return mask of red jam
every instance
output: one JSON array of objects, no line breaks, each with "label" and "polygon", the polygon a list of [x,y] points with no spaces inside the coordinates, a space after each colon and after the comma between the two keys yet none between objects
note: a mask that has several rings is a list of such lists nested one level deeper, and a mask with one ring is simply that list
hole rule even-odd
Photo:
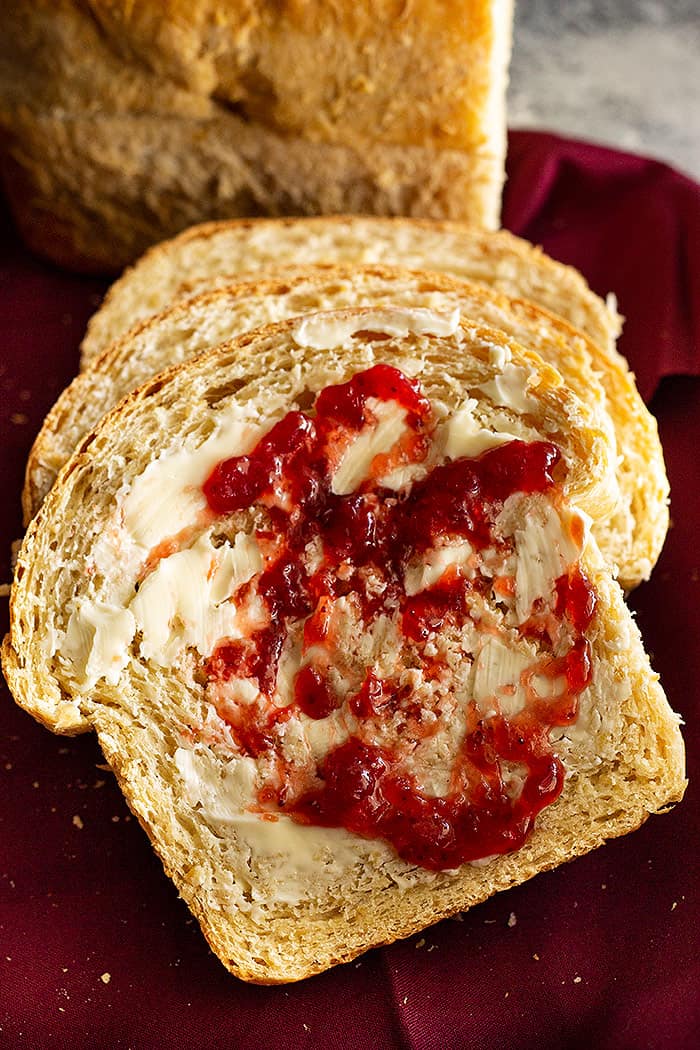
[{"label": "red jam", "polygon": [[[447,671],[443,661],[425,648],[445,626],[462,627],[470,617],[470,596],[493,594],[496,601],[514,592],[514,580],[494,580],[477,569],[467,577],[448,570],[434,586],[408,597],[403,581],[410,559],[434,547],[442,538],[467,539],[474,551],[506,545],[493,526],[505,500],[514,493],[547,493],[553,491],[560,453],[552,443],[509,441],[475,458],[461,458],[436,466],[405,492],[396,492],[380,484],[388,469],[425,461],[434,425],[431,408],[418,383],[388,365],[378,365],[342,384],[326,388],[316,398],[314,416],[294,410],[278,422],[249,454],[218,463],[203,487],[211,511],[222,516],[257,506],[266,510],[276,542],[274,561],[250,584],[267,613],[267,624],[242,641],[222,642],[209,660],[206,671],[213,685],[235,678],[256,679],[262,697],[255,703],[221,711],[241,752],[256,757],[270,753],[282,771],[281,783],[266,784],[259,795],[263,812],[282,810],[299,822],[344,827],[356,834],[388,841],[405,861],[438,870],[521,846],[541,809],[559,796],[565,776],[561,762],[552,754],[548,732],[576,718],[578,696],[591,679],[590,647],[584,635],[595,611],[595,591],[576,565],[556,582],[554,607],[547,620],[534,615],[520,630],[552,651],[531,672],[565,682],[564,693],[546,701],[530,690],[530,701],[517,716],[480,718],[473,702],[467,708],[467,732],[452,769],[450,792],[441,798],[425,795],[404,764],[412,746],[437,730],[407,686],[379,678],[372,667],[365,668],[362,687],[342,698],[332,687],[317,649],[332,654],[331,606],[336,598],[349,595],[367,628],[381,612],[398,619],[404,642],[428,679]],[[292,769],[286,777],[279,745],[279,725],[291,717],[325,718],[337,711],[347,712],[351,733],[344,743],[330,750],[304,788],[291,791]],[[367,480],[348,496],[332,492],[332,476],[345,450],[363,428],[378,421],[372,406],[393,400],[405,411],[405,433],[392,452],[375,457]],[[288,707],[273,704],[280,658],[291,626],[303,621],[302,662]],[[559,630],[552,618],[568,624],[569,648],[554,655]],[[390,719],[396,728],[393,747],[376,743]],[[520,786],[513,790],[506,775],[510,763],[520,771]],[[318,550],[313,573],[304,552],[312,542]]]}]

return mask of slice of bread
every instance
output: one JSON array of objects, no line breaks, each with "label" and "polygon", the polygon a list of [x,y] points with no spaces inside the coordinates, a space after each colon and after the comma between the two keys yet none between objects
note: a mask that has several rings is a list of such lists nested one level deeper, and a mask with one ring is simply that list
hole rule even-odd
[{"label": "slice of bread", "polygon": [[612,515],[594,525],[594,533],[602,551],[624,588],[631,588],[648,576],[658,557],[668,526],[668,486],[656,425],[639,396],[622,357],[608,353],[561,319],[526,301],[507,297],[493,289],[434,273],[411,272],[393,266],[320,266],[286,270],[251,281],[213,290],[176,305],[139,326],[112,345],[72,382],[48,415],[30,453],[23,496],[25,523],[31,519],[67,458],[104,413],[122,397],[156,373],[251,328],[297,314],[343,306],[382,304],[461,310],[462,315],[499,328],[557,368],[579,398],[587,402],[599,417],[597,425],[606,430],[605,414],[612,420],[611,461],[619,454],[619,499]]},{"label": "slice of bread", "polygon": [[430,0],[401,4],[391,0],[360,0],[352,4],[329,4],[323,0],[281,4],[273,0],[197,0],[193,3],[122,0],[16,0],[0,8],[0,172],[19,226],[32,247],[64,265],[90,270],[119,270],[152,244],[198,221],[261,214],[313,214],[359,212],[454,218],[493,228],[498,225],[506,143],[504,101],[511,35],[512,0],[464,0],[457,5]]},{"label": "slice of bread", "polygon": [[[609,501],[600,457],[608,445],[589,425],[589,413],[552,368],[495,330],[430,311],[378,308],[311,315],[253,331],[150,380],[110,412],[66,465],[28,530],[18,561],[2,667],[17,702],[55,732],[95,731],[128,801],[216,953],[235,975],[265,984],[299,979],[406,935],[630,830],[684,793],[683,747],[679,729],[641,645],[640,635],[585,526]],[[322,667],[326,692],[299,690],[299,678]]]},{"label": "slice of bread", "polygon": [[235,276],[264,267],[316,263],[385,263],[417,269],[429,269],[489,285],[509,295],[533,301],[580,328],[603,349],[613,351],[621,322],[614,308],[595,295],[578,272],[551,259],[529,243],[504,231],[485,232],[460,223],[344,216],[325,219],[247,220],[202,224],[150,250],[112,286],[103,304],[91,320],[81,349],[84,366],[102,352],[108,344],[148,316],[159,312],[183,293],[183,285],[204,280],[230,282]]}]

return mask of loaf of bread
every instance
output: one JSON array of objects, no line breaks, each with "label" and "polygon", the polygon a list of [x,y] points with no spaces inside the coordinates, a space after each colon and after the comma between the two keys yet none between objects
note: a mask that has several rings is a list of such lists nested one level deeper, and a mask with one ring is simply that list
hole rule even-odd
[{"label": "loaf of bread", "polygon": [[508,295],[530,300],[569,321],[612,354],[622,324],[613,302],[604,302],[594,294],[578,271],[552,260],[532,244],[505,231],[487,232],[456,222],[342,216],[325,218],[237,221],[201,224],[150,250],[113,284],[102,306],[91,319],[82,347],[82,364],[94,358],[110,343],[142,320],[203,283],[230,282],[235,276],[266,267],[320,263],[381,263],[442,272],[492,286]]},{"label": "loaf of bread", "polygon": [[0,171],[17,223],[30,245],[61,264],[88,270],[120,269],[154,243],[202,220],[265,214],[319,214],[354,212],[454,218],[494,228],[498,225],[505,152],[505,93],[511,37],[512,0],[414,0],[357,0],[330,4],[321,0],[167,0],[15,0],[0,10]]},{"label": "loaf of bread", "polygon": [[299,979],[403,936],[635,828],[650,814],[681,798],[684,789],[683,742],[617,584],[611,580],[588,528],[610,505],[600,437],[589,425],[590,415],[556,371],[498,331],[431,310],[379,307],[307,315],[253,331],[155,377],[118,403],[68,461],[26,533],[17,566],[2,667],[17,702],[56,732],[94,730],[131,806],[216,953],[235,975],[265,984]]},{"label": "loaf of bread", "polygon": [[289,269],[251,281],[219,288],[184,301],[145,322],[114,343],[73,381],[48,415],[32,449],[27,466],[23,503],[26,523],[33,516],[64,462],[99,420],[121,398],[155,374],[240,333],[269,322],[312,311],[356,305],[391,304],[449,310],[459,308],[463,315],[500,329],[556,367],[577,396],[592,408],[592,426],[607,433],[610,449],[607,459],[610,470],[619,470],[617,502],[609,517],[594,524],[594,534],[603,554],[624,587],[631,588],[649,575],[663,542],[668,520],[666,475],[655,424],[638,395],[622,357],[605,352],[583,334],[540,307],[481,286],[434,273],[409,271],[394,267],[347,265]]}]

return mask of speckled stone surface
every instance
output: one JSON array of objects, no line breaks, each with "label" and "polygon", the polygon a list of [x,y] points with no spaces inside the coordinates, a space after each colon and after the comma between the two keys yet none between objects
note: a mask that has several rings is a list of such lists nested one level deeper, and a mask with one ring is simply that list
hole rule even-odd
[{"label": "speckled stone surface", "polygon": [[510,127],[545,129],[634,152],[657,157],[700,180],[700,0],[520,0],[516,0],[515,34],[508,107],[508,122]]}]

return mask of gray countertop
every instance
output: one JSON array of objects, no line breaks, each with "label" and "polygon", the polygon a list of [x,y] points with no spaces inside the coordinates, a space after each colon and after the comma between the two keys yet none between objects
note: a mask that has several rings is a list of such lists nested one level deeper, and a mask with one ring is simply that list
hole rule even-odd
[{"label": "gray countertop", "polygon": [[548,130],[661,159],[700,180],[700,0],[521,0],[517,2],[508,107],[509,127]]}]

